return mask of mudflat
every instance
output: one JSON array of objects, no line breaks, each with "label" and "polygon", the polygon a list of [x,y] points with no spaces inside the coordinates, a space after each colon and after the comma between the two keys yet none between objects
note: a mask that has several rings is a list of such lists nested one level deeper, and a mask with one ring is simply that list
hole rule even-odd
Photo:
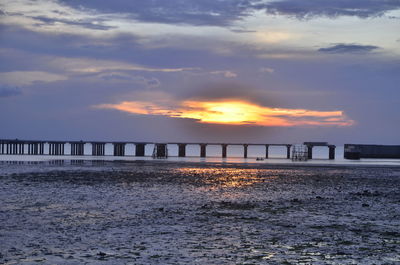
[{"label": "mudflat", "polygon": [[400,167],[313,167],[245,165],[202,163],[106,162],[87,162],[51,164],[46,163],[0,164],[0,263],[5,264],[399,264],[400,258]]}]

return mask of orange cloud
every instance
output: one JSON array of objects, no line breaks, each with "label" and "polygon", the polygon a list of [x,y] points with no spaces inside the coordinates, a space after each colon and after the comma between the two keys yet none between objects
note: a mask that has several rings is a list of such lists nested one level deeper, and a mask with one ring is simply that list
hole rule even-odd
[{"label": "orange cloud", "polygon": [[98,108],[109,109],[114,109],[134,114],[147,115],[159,115],[177,118],[185,118],[194,119],[198,122],[203,123],[217,124],[240,125],[273,126],[302,126],[306,125],[319,126],[351,126],[354,122],[346,117],[342,111],[321,111],[302,109],[270,108],[246,101],[236,100],[204,101],[186,100],[179,102],[170,102],[170,104],[165,101],[156,103],[148,101],[124,101],[117,104],[105,104],[94,106]]}]

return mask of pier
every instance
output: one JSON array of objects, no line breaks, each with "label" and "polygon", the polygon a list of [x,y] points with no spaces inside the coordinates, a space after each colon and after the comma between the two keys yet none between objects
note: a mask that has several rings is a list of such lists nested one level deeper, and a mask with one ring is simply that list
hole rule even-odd
[{"label": "pier", "polygon": [[[106,145],[112,145],[112,156],[132,156],[139,157],[152,156],[146,153],[146,145],[161,146],[166,146],[176,145],[178,150],[177,157],[187,157],[186,149],[188,145],[198,145],[200,150],[198,157],[207,158],[207,147],[212,146],[221,146],[221,157],[225,158],[229,157],[228,146],[241,146],[243,151],[242,158],[248,158],[249,154],[249,147],[254,146],[263,146],[265,149],[265,159],[270,159],[269,150],[271,146],[285,147],[285,152],[284,154],[287,159],[291,159],[291,154],[292,144],[287,144],[283,143],[279,144],[271,143],[264,144],[258,143],[211,143],[199,142],[195,143],[185,142],[156,143],[152,142],[122,142],[76,141],[43,141],[21,140],[17,139],[11,140],[0,140],[0,155],[40,155],[63,156],[68,155],[73,156],[83,156],[87,155],[98,156],[106,156]],[[313,158],[312,149],[316,146],[325,146],[329,148],[329,159],[335,159],[335,146],[324,142],[306,142],[303,144],[307,147],[308,153],[308,160]],[[91,149],[91,152],[85,153],[85,148]],[[127,151],[128,145],[131,152]],[[67,149],[71,151],[67,154],[66,151]]]}]

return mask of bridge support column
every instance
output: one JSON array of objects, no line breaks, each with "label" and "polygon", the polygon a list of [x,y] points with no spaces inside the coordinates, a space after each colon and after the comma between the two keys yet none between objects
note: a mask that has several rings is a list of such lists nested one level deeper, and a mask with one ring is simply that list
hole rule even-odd
[{"label": "bridge support column", "polygon": [[307,145],[307,157],[308,159],[312,159],[313,155],[312,151],[313,147],[312,145]]},{"label": "bridge support column", "polygon": [[46,144],[42,143],[39,143],[39,150],[38,150],[40,155],[44,155],[44,145]]},{"label": "bridge support column", "polygon": [[290,157],[291,145],[286,145],[287,151],[287,159],[290,159]]},{"label": "bridge support column", "polygon": [[20,154],[24,154],[25,152],[25,143],[23,142],[21,143],[20,144]]},{"label": "bridge support column", "polygon": [[206,156],[206,148],[207,144],[200,144],[200,157],[205,158]]},{"label": "bridge support column", "polygon": [[26,143],[16,140],[12,142],[8,142],[6,145],[6,153],[9,154],[16,155],[20,154],[24,154],[24,144]]},{"label": "bridge support column", "polygon": [[144,157],[145,155],[145,145],[147,144],[138,143],[136,144],[135,145],[135,156]]},{"label": "bridge support column", "polygon": [[227,144],[222,144],[222,158],[226,158],[227,156]]},{"label": "bridge support column", "polygon": [[71,144],[71,155],[76,156],[83,156],[84,154],[84,147],[85,143],[81,142],[74,142],[69,144]]},{"label": "bridge support column", "polygon": [[244,144],[243,146],[244,150],[244,158],[247,158],[248,156],[248,144]]},{"label": "bridge support column", "polygon": [[104,156],[105,154],[105,143],[91,143],[92,147],[92,155],[95,156]]},{"label": "bridge support column", "polygon": [[163,143],[156,143],[154,147],[153,153],[152,157],[155,158],[159,159],[162,158],[168,158],[168,151],[167,144]]},{"label": "bridge support column", "polygon": [[127,144],[123,143],[113,143],[114,147],[114,156],[125,156],[125,145]]},{"label": "bridge support column", "polygon": [[330,160],[334,160],[335,158],[335,150],[336,146],[334,145],[330,145],[328,146],[329,148],[329,158]]},{"label": "bridge support column", "polygon": [[186,157],[186,144],[178,144],[178,156],[181,157]]},{"label": "bridge support column", "polygon": [[49,155],[64,155],[64,143],[53,142],[49,142]]}]

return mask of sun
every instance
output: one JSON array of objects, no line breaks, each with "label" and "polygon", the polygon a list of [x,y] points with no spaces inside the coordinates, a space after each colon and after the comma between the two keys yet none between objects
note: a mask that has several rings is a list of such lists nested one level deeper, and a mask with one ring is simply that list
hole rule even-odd
[{"label": "sun", "polygon": [[102,108],[117,109],[121,111],[142,115],[158,115],[167,116],[175,118],[184,118],[193,119],[200,123],[232,125],[269,126],[323,126],[350,126],[354,124],[352,120],[347,118],[342,111],[322,111],[302,109],[298,109],[280,108],[263,106],[253,102],[242,100],[223,99],[218,101],[206,100],[192,100],[174,101],[170,102],[166,101],[157,102],[143,101],[124,101],[118,104],[103,104],[95,107]]},{"label": "sun", "polygon": [[213,123],[238,125],[252,123],[260,119],[260,112],[259,108],[255,105],[250,104],[246,102],[240,101],[209,101],[201,102],[191,101],[187,101],[184,105],[188,106],[194,111],[187,111],[181,115],[184,117],[186,116],[189,118],[196,118],[200,120],[204,123]]}]

